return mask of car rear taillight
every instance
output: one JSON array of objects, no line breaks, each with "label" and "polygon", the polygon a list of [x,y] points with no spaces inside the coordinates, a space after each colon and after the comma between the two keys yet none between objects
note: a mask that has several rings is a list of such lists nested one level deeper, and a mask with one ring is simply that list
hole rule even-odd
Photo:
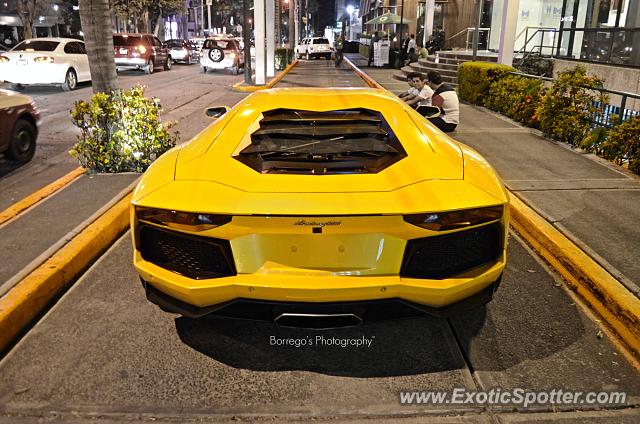
[{"label": "car rear taillight", "polygon": [[453,211],[427,213],[408,215],[403,216],[404,221],[417,226],[434,231],[445,231],[463,228],[482,224],[501,219],[503,212],[503,207],[502,205],[488,207]]},{"label": "car rear taillight", "polygon": [[139,45],[135,47],[137,51],[138,51],[142,54],[144,54],[146,51],[147,50],[145,46],[141,45]]},{"label": "car rear taillight", "polygon": [[49,56],[39,56],[32,59],[37,63],[54,63],[54,58]]}]

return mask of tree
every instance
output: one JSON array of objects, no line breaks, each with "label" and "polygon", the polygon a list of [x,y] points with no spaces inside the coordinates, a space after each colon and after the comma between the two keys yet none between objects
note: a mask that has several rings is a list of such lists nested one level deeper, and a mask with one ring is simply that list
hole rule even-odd
[{"label": "tree", "polygon": [[33,25],[36,17],[45,13],[50,4],[49,0],[14,0],[8,2],[8,8],[15,10],[23,25],[23,39],[33,38]]},{"label": "tree", "polygon": [[80,16],[89,62],[93,89],[94,93],[102,92],[109,93],[118,90],[118,86],[113,43],[111,17],[111,10],[109,6],[109,0],[79,0]]}]

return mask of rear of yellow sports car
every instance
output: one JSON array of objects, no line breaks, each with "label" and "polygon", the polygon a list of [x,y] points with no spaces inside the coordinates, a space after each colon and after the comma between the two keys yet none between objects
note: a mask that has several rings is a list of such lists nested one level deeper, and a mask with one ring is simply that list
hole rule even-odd
[{"label": "rear of yellow sports car", "polygon": [[358,320],[391,315],[369,311],[382,306],[403,314],[409,309],[443,316],[490,301],[505,267],[508,220],[508,195],[494,171],[476,152],[450,139],[388,93],[371,89],[279,89],[252,94],[188,143],[165,154],[146,172],[134,194],[131,212],[135,267],[144,281],[148,298],[165,309],[195,318],[211,313],[244,318],[275,319],[287,324],[306,314],[326,314],[338,317],[353,316]]}]

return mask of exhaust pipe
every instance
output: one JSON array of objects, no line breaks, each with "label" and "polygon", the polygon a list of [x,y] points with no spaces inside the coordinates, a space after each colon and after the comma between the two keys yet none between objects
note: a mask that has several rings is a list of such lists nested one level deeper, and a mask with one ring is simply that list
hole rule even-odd
[{"label": "exhaust pipe", "polygon": [[355,327],[361,325],[363,321],[361,317],[351,313],[345,314],[314,314],[292,313],[282,313],[273,321],[278,325],[282,327],[307,328],[308,329],[325,330],[339,328]]}]

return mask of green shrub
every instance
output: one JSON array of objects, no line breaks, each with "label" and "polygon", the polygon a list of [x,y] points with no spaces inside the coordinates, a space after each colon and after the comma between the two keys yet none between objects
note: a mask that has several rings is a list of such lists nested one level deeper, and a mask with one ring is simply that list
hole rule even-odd
[{"label": "green shrub", "polygon": [[608,101],[608,97],[601,90],[603,86],[603,81],[596,77],[587,75],[585,66],[579,65],[573,68],[568,69],[558,74],[551,87],[546,90],[536,111],[539,121],[540,128],[546,136],[574,145],[580,145],[588,133],[591,120],[602,111],[594,106],[594,102],[598,101],[603,104]]},{"label": "green shrub", "polygon": [[551,77],[553,76],[553,59],[542,56],[538,54],[530,54],[525,57],[516,67],[520,72],[531,75]]},{"label": "green shrub", "polygon": [[71,113],[72,123],[79,128],[81,133],[78,137],[78,141],[69,153],[78,159],[83,167],[94,172],[116,173],[121,172],[143,172],[155,159],[175,145],[178,135],[168,131],[174,124],[162,124],[159,115],[162,110],[158,99],[154,98],[149,99],[144,96],[144,87],[137,86],[127,90],[122,90],[112,94],[96,93],[89,102],[77,101]]},{"label": "green shrub", "polygon": [[606,140],[600,144],[599,149],[602,156],[620,165],[626,160],[628,161],[630,170],[637,174],[640,174],[640,116],[635,116],[626,120],[621,124],[609,130]]},{"label": "green shrub", "polygon": [[294,50],[287,48],[276,48],[275,51],[275,68],[278,70],[283,70],[288,64],[292,63],[294,56]]},{"label": "green shrub", "polygon": [[508,66],[494,63],[484,62],[466,62],[459,65],[458,70],[458,94],[460,98],[473,104],[483,105],[484,100],[488,93],[491,83],[504,77],[510,73],[515,71],[515,68]]},{"label": "green shrub", "polygon": [[485,107],[492,109],[528,126],[537,127],[538,122],[536,112],[537,107],[543,93],[543,83],[541,80],[522,77],[515,75],[509,75],[493,82],[490,86],[489,91],[484,100]]}]

